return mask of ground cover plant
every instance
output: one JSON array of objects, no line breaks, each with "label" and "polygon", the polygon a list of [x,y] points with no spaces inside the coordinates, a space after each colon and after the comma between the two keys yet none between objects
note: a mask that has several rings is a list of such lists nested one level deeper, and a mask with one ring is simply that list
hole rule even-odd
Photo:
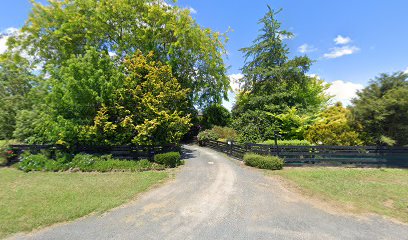
[{"label": "ground cover plant", "polygon": [[366,212],[370,212],[388,216],[399,220],[408,223],[408,170],[400,169],[356,169],[334,168],[286,168],[282,171],[267,172],[272,175],[278,175],[288,180],[300,188],[302,192],[310,196],[342,206],[347,209],[357,213]]},{"label": "ground cover plant", "polygon": [[258,168],[263,169],[275,170],[279,170],[283,168],[284,162],[282,159],[276,156],[266,156],[253,153],[249,153],[245,154],[243,159],[244,159],[245,164],[249,166]]},{"label": "ground cover plant", "polygon": [[18,169],[26,172],[33,171],[50,171],[54,172],[71,170],[72,171],[93,172],[94,171],[99,172],[122,171],[131,171],[164,170],[165,166],[162,164],[155,163],[145,160],[136,161],[115,159],[110,155],[104,155],[100,156],[85,154],[76,154],[73,158],[63,154],[55,159],[51,159],[44,153],[34,154],[26,153],[21,156],[21,161],[17,164]]},{"label": "ground cover plant", "polygon": [[1,184],[0,193],[0,238],[22,231],[26,232],[55,223],[72,220],[86,215],[92,213],[100,213],[129,201],[139,193],[145,191],[154,185],[168,178],[169,173],[165,171],[127,172],[118,173],[114,172],[102,174],[96,173],[75,173],[61,172],[57,173],[45,172],[35,172],[25,173],[12,168],[1,168],[0,173]]}]

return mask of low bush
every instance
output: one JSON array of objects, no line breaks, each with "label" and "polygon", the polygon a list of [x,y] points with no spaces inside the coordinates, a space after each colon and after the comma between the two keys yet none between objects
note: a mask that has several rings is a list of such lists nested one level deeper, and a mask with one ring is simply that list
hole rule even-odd
[{"label": "low bush", "polygon": [[228,141],[235,141],[238,139],[238,135],[236,131],[232,128],[226,127],[215,126],[210,130],[212,131],[216,134],[218,135],[219,140],[227,142]]},{"label": "low bush", "polygon": [[249,166],[258,168],[263,169],[275,170],[279,170],[283,168],[284,161],[280,158],[275,156],[265,156],[253,153],[248,153],[244,155],[244,160],[245,164]]},{"label": "low bush", "polygon": [[97,156],[85,154],[77,154],[71,159],[72,156],[68,154],[57,154],[57,160],[50,159],[44,154],[34,154],[26,153],[21,156],[21,161],[18,165],[18,168],[26,172],[33,171],[65,171],[70,170],[86,172],[91,172],[95,171],[99,172],[122,171],[134,171],[161,170],[165,169],[164,165],[149,162],[148,160],[132,161],[121,160],[115,159],[110,155]]},{"label": "low bush", "polygon": [[179,165],[181,165],[181,156],[179,152],[167,152],[169,153],[157,154],[154,156],[154,160],[156,163],[164,165],[164,166],[173,168]]},{"label": "low bush", "polygon": [[65,170],[69,169],[70,165],[60,163],[60,162],[49,159],[46,155],[42,153],[38,154],[31,154],[27,152],[23,154],[21,158],[21,162],[19,163],[18,168],[26,172],[33,171],[54,171]]},{"label": "low bush", "polygon": [[214,132],[215,131],[210,130],[207,130],[200,132],[197,137],[199,141],[216,140],[219,138],[219,135]]},{"label": "low bush", "polygon": [[210,140],[215,141],[220,138],[214,131],[210,130],[206,130],[201,132],[197,135],[197,138],[200,146],[202,146],[206,143],[205,142]]},{"label": "low bush", "polygon": [[[311,146],[312,144],[306,140],[278,140],[278,145],[283,146]],[[275,145],[275,141],[273,140],[268,140],[266,141],[258,143],[260,144]]]}]

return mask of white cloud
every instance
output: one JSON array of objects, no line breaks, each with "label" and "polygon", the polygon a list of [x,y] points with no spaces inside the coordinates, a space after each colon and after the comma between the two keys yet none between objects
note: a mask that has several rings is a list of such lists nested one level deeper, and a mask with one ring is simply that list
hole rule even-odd
[{"label": "white cloud", "polygon": [[320,81],[321,77],[317,74],[305,74],[310,77],[319,79]]},{"label": "white cloud", "polygon": [[403,72],[407,74],[408,74],[408,66],[405,71]]},{"label": "white cloud", "polygon": [[342,47],[338,47],[332,48],[330,52],[323,55],[324,58],[332,59],[334,58],[338,58],[344,56],[353,54],[359,51],[360,50],[358,47],[354,46],[344,46]]},{"label": "white cloud", "polygon": [[240,90],[242,83],[240,81],[244,76],[243,74],[239,73],[237,74],[233,74],[229,75],[230,83],[230,85],[233,91],[236,92]]},{"label": "white cloud", "polygon": [[357,91],[362,89],[365,87],[361,84],[359,84],[351,82],[346,82],[341,80],[337,80],[333,82],[332,82],[330,87],[328,88],[326,92],[333,97],[331,101],[333,102],[331,103],[335,103],[339,101],[343,103],[343,107],[351,104],[350,100],[356,96]]},{"label": "white cloud", "polygon": [[306,44],[304,44],[300,46],[299,45],[298,51],[301,53],[306,53],[313,52],[317,50],[318,49],[313,46],[305,43]]},{"label": "white cloud", "polygon": [[278,33],[277,36],[278,37],[282,40],[291,40],[297,37],[296,36],[296,35],[292,33],[293,34],[287,35],[286,35]]},{"label": "white cloud", "polygon": [[7,49],[7,45],[6,45],[8,38],[8,36],[4,36],[6,37],[1,37],[0,40],[0,54],[4,53]]},{"label": "white cloud", "polygon": [[349,37],[344,37],[340,35],[338,35],[334,40],[335,44],[338,45],[343,45],[347,44],[351,42],[351,38]]},{"label": "white cloud", "polygon": [[188,7],[187,9],[189,10],[191,14],[197,14],[197,10],[192,7]]},{"label": "white cloud", "polygon": [[222,105],[230,111],[231,111],[236,99],[236,93],[232,92],[229,92],[228,95],[228,99],[230,100],[226,101],[224,99]]},{"label": "white cloud", "polygon": [[6,44],[8,39],[11,35],[15,35],[19,30],[16,28],[11,27],[6,29],[0,33],[0,54],[4,53],[7,49],[8,48]]}]

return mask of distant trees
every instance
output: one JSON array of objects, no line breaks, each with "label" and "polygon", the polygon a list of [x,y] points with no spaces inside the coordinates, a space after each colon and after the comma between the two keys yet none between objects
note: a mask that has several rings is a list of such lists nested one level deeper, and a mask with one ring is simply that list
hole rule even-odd
[{"label": "distant trees", "polygon": [[203,128],[205,129],[209,129],[213,127],[214,126],[219,126],[223,127],[229,125],[231,122],[231,114],[228,109],[219,104],[214,104],[204,109],[202,117],[200,122]]},{"label": "distant trees", "polygon": [[[313,62],[307,56],[289,58],[289,50],[283,40],[291,38],[294,34],[281,29],[281,23],[274,18],[277,13],[268,6],[268,13],[258,22],[261,26],[260,34],[254,41],[252,46],[241,49],[245,56],[245,64],[241,71],[244,75],[242,91],[237,96],[237,101],[233,108],[232,113],[234,119],[233,126],[240,134],[242,142],[258,142],[272,138],[274,130],[280,132],[285,139],[297,138],[303,138],[303,134],[294,134],[292,128],[298,128],[304,125],[308,115],[312,115],[320,111],[329,98],[324,92],[327,87],[323,81],[306,74]],[[290,116],[290,122],[281,120]],[[299,129],[294,131],[303,132]]]},{"label": "distant trees", "polygon": [[354,119],[355,126],[362,129],[362,138],[366,144],[408,145],[408,74],[400,72],[392,74],[381,74],[370,82],[369,86],[358,92],[356,98],[352,100],[353,107],[351,108]]}]

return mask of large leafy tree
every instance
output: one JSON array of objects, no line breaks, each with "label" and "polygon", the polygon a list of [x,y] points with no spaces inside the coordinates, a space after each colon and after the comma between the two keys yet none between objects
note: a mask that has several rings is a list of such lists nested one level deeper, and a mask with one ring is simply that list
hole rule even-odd
[{"label": "large leafy tree", "polygon": [[71,144],[79,141],[79,134],[84,126],[91,125],[98,110],[103,105],[113,105],[113,90],[120,87],[124,78],[121,65],[115,65],[106,51],[99,52],[94,48],[88,47],[85,51],[84,55],[76,56],[73,55],[58,67],[51,64],[47,65],[49,76],[38,88],[47,89],[39,100],[29,109],[20,112],[17,116],[17,125],[13,136],[25,142],[34,143],[52,143]]},{"label": "large leafy tree", "polygon": [[29,98],[30,91],[37,82],[37,76],[32,73],[32,69],[29,61],[17,54],[9,52],[0,55],[0,139],[10,139],[15,129],[16,120],[16,116],[19,111],[29,108],[31,104],[31,100]]},{"label": "large leafy tree", "polygon": [[[329,97],[323,92],[327,87],[322,80],[309,76],[306,74],[310,68],[312,61],[306,56],[289,58],[289,49],[283,40],[291,38],[293,34],[287,31],[281,29],[281,23],[275,18],[276,12],[268,6],[268,12],[258,23],[262,25],[259,36],[255,39],[252,46],[241,49],[245,56],[246,61],[242,71],[244,75],[243,82],[243,88],[237,97],[237,101],[232,112],[235,119],[234,126],[237,130],[242,132],[248,130],[248,134],[244,134],[243,141],[264,140],[273,136],[273,131],[280,131],[284,136],[282,137],[289,139],[293,137],[284,133],[288,131],[282,130],[281,125],[285,125],[285,128],[291,127],[285,123],[281,123],[281,119],[276,117],[280,114],[290,114],[289,110],[295,108],[299,118],[304,118],[303,114],[312,114],[317,113],[326,103]],[[250,136],[250,132],[253,132],[255,136]]]},{"label": "large leafy tree", "polygon": [[74,56],[63,63],[60,67],[50,71],[51,75],[45,86],[50,90],[45,97],[46,101],[20,113],[17,117],[17,128],[14,134],[18,139],[33,143],[57,143],[69,146],[76,144],[105,144],[109,145],[134,143],[139,144],[154,144],[177,143],[190,127],[190,115],[183,111],[189,103],[188,98],[189,89],[182,88],[177,79],[173,77],[170,66],[154,60],[154,54],[150,53],[145,57],[139,50],[131,57],[125,58],[123,64],[116,66],[106,51],[100,52],[93,48],[87,49],[85,55],[78,57]]},{"label": "large leafy tree", "polygon": [[382,74],[371,81],[370,85],[357,93],[357,97],[352,100],[353,105],[352,110],[355,125],[361,127],[366,144],[379,144],[384,143],[402,145],[408,145],[408,74],[400,72],[390,74]]},{"label": "large leafy tree", "polygon": [[109,144],[116,143],[122,144],[132,142],[136,144],[155,144],[178,143],[184,134],[189,130],[190,126],[191,116],[181,110],[187,103],[188,89],[182,89],[176,78],[174,78],[171,72],[171,68],[165,64],[153,60],[154,54],[150,53],[145,58],[139,50],[133,57],[125,60],[125,75],[126,77],[122,86],[115,90],[113,97],[113,104],[109,105],[103,104],[98,111],[94,119],[93,125],[85,128],[82,135],[84,135],[86,141],[95,141],[95,140]]},{"label": "large leafy tree", "polygon": [[200,122],[203,128],[208,129],[212,128],[214,126],[220,126],[224,127],[230,124],[231,120],[231,113],[223,106],[219,104],[214,104],[204,109],[201,121]]},{"label": "large leafy tree", "polygon": [[191,89],[189,96],[190,105],[203,106],[221,102],[222,98],[226,98],[226,93],[229,87],[229,81],[226,75],[226,68],[222,58],[225,53],[223,44],[226,39],[224,35],[199,26],[190,15],[188,10],[184,10],[166,3],[161,0],[104,0],[100,1],[90,0],[49,0],[48,5],[42,5],[33,1],[33,10],[20,35],[10,40],[13,47],[27,51],[40,62],[58,67],[73,56],[82,56],[90,45],[99,51],[106,50],[120,62],[127,56],[132,54],[139,50],[146,54],[153,50],[156,59],[171,66],[173,74],[184,89]]},{"label": "large leafy tree", "polygon": [[306,133],[305,137],[309,142],[317,144],[332,145],[351,146],[360,145],[362,142],[359,137],[358,133],[352,126],[351,121],[350,123],[351,114],[349,109],[343,107],[341,103],[337,103],[336,105],[328,108],[319,114],[316,120],[309,128]]}]

